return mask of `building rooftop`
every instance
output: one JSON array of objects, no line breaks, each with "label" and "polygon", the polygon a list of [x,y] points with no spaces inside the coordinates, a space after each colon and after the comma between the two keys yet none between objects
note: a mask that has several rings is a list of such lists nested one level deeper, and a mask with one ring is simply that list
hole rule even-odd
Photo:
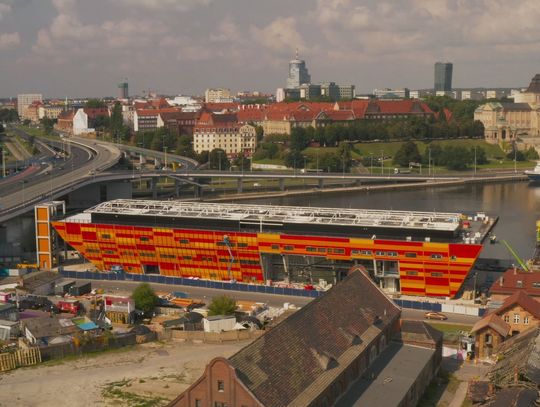
[{"label": "building rooftop", "polygon": [[[145,217],[167,217],[213,219],[238,221],[246,225],[281,224],[285,223],[293,224],[350,226],[417,230],[456,232],[461,228],[461,213],[451,213],[403,211],[383,210],[302,207],[214,203],[196,202],[162,201],[117,199],[105,202],[85,211],[85,214],[133,215]],[[84,222],[88,217],[76,215],[65,220]]]},{"label": "building rooftop", "polygon": [[432,349],[413,346],[392,342],[379,356],[366,372],[361,379],[351,386],[349,391],[336,403],[336,407],[391,406],[399,406],[422,370],[436,351]]},{"label": "building rooftop", "polygon": [[234,355],[229,360],[240,380],[256,397],[264,406],[304,406],[309,404],[343,372],[355,358],[369,346],[380,331],[400,317],[400,311],[370,279],[363,271],[356,270],[349,273],[348,277],[330,290],[324,295],[314,300]]}]

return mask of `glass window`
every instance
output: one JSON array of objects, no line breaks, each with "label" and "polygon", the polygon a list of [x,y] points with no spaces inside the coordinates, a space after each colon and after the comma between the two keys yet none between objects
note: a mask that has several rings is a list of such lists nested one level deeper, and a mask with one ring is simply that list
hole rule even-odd
[{"label": "glass window", "polygon": [[513,320],[514,324],[515,322],[516,324],[520,322],[520,315],[518,314],[514,314]]},{"label": "glass window", "polygon": [[405,252],[405,257],[412,258],[416,258],[417,256],[417,254],[412,252],[407,252],[406,254]]},{"label": "glass window", "polygon": [[220,380],[218,380],[217,383],[217,387],[218,391],[223,392],[224,390],[224,381]]},{"label": "glass window", "polygon": [[507,323],[511,322],[510,321],[509,315],[505,315],[504,317],[504,321]]},{"label": "glass window", "polygon": [[529,317],[527,316],[525,316],[523,320],[523,323],[526,325],[530,324],[529,323]]}]

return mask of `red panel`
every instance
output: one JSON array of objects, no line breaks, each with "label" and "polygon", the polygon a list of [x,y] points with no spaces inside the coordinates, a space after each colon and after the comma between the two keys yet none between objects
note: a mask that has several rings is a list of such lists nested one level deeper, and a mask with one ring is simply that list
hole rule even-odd
[{"label": "red panel", "polygon": [[422,242],[411,242],[403,241],[383,240],[379,240],[377,239],[373,242],[377,245],[391,245],[400,246],[415,247],[422,248],[423,244]]},{"label": "red panel", "polygon": [[302,240],[311,241],[317,241],[322,243],[320,244],[324,244],[324,242],[348,243],[349,243],[350,239],[346,238],[324,237],[303,236],[287,235],[280,235],[280,239],[285,240],[294,240],[298,241]]},{"label": "red panel", "polygon": [[69,234],[80,234],[81,230],[81,225],[77,223],[67,223],[66,226],[66,232]]},{"label": "red panel", "polygon": [[156,231],[155,233],[154,231],[154,236],[173,237],[173,233],[171,232],[160,232]]},{"label": "red panel", "polygon": [[82,239],[85,241],[91,241],[95,242],[97,239],[97,235],[95,231],[82,231]]},{"label": "red panel", "polygon": [[455,256],[463,258],[476,258],[479,254],[482,248],[482,245],[462,244],[449,244],[449,256]]}]

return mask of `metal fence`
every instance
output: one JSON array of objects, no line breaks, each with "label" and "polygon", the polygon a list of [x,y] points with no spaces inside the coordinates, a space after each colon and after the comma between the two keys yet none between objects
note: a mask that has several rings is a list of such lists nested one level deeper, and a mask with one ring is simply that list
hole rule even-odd
[{"label": "metal fence", "polygon": [[[315,298],[325,293],[323,291],[307,290],[261,285],[205,280],[201,280],[178,277],[121,273],[83,272],[61,270],[60,272],[62,276],[69,278],[96,280],[123,281],[130,281],[177,285],[236,291],[281,295],[287,296],[306,297]],[[442,304],[435,302],[417,301],[397,299],[393,299],[396,305],[402,308],[439,312],[442,312]],[[486,310],[478,308],[478,315],[482,316]]]},{"label": "metal fence", "polygon": [[277,287],[262,285],[227,282],[207,280],[203,280],[157,275],[149,275],[122,273],[79,272],[62,270],[60,274],[67,278],[115,281],[130,281],[188,286],[235,291],[259,293],[291,296],[295,296],[315,298],[324,293],[316,290],[304,290],[291,288]]}]

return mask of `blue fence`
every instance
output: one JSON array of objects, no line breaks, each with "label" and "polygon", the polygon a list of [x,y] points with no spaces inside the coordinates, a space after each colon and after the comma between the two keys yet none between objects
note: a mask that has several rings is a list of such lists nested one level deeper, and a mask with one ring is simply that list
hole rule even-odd
[{"label": "blue fence", "polygon": [[202,280],[156,275],[147,275],[122,273],[79,272],[62,270],[60,274],[67,278],[116,281],[132,281],[187,286],[216,289],[236,291],[292,296],[308,297],[315,298],[322,294],[322,292],[311,290],[304,290],[269,286],[206,280]]},{"label": "blue fence", "polygon": [[[234,291],[260,293],[289,296],[306,297],[316,298],[325,292],[310,290],[304,290],[269,286],[206,280],[202,280],[156,275],[147,275],[123,273],[78,272],[62,270],[60,274],[67,278],[95,280],[122,281],[132,281],[196,287]],[[442,306],[440,303],[394,299],[395,304],[403,308],[427,311],[441,312]],[[484,314],[485,310],[480,308],[480,317]]]}]

